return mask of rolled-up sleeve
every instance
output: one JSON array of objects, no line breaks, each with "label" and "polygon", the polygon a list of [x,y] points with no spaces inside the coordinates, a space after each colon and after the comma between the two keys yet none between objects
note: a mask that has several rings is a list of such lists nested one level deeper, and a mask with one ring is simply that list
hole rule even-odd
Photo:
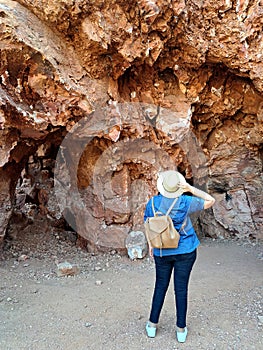
[{"label": "rolled-up sleeve", "polygon": [[204,209],[204,200],[200,198],[196,197],[193,196],[190,204],[189,210],[189,214],[200,211]]},{"label": "rolled-up sleeve", "polygon": [[151,201],[148,201],[147,205],[146,203],[146,207],[144,213],[144,222],[146,222],[147,218],[152,216],[152,214]]}]

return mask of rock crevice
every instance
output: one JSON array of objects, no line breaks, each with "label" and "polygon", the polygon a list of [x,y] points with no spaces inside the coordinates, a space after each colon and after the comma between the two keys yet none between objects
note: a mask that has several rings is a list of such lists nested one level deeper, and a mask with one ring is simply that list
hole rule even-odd
[{"label": "rock crevice", "polygon": [[39,215],[54,228],[63,230],[63,225],[68,225],[85,239],[90,249],[124,249],[127,233],[143,229],[143,210],[148,197],[156,191],[155,184],[157,172],[168,168],[178,168],[190,182],[210,191],[216,198],[216,206],[195,220],[198,234],[220,237],[262,238],[262,169],[263,71],[262,56],[263,42],[262,29],[263,7],[260,1],[216,1],[212,2],[194,1],[143,0],[135,1],[61,1],[3,0],[0,5],[0,155],[1,188],[0,209],[0,237],[4,238],[6,231],[14,232],[20,214],[33,220]]}]

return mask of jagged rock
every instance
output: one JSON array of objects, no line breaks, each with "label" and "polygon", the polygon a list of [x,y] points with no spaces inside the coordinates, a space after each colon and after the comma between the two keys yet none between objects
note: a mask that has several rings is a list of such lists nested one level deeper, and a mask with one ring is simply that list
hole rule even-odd
[{"label": "jagged rock", "polygon": [[148,251],[147,246],[147,241],[143,232],[139,231],[131,231],[127,237],[125,242],[129,258],[132,260],[137,259],[141,259],[145,257]]},{"label": "jagged rock", "polygon": [[263,315],[258,315],[258,321],[259,325],[263,325]]},{"label": "jagged rock", "polygon": [[68,276],[72,276],[78,274],[79,272],[79,267],[66,261],[65,262],[59,263],[57,265],[57,273],[58,277]]},{"label": "jagged rock", "polygon": [[24,261],[30,258],[25,254],[23,254],[18,257],[18,261],[21,261],[19,262]]},{"label": "jagged rock", "polygon": [[262,6],[257,0],[232,2],[219,0],[213,2],[153,1],[142,0],[133,2],[119,0],[59,2],[24,0],[19,1],[3,0],[0,5],[0,38],[1,42],[0,81],[0,244],[7,232],[13,237],[20,233],[19,224],[14,218],[27,216],[22,225],[31,224],[36,216],[41,216],[54,226],[65,217],[68,225],[86,240],[89,250],[125,250],[125,240],[130,230],[142,230],[144,206],[148,198],[156,192],[156,175],[158,171],[176,167],[198,186],[208,189],[217,200],[214,207],[200,216],[199,225],[203,235],[231,237],[263,238],[262,191],[263,80],[262,41]]}]

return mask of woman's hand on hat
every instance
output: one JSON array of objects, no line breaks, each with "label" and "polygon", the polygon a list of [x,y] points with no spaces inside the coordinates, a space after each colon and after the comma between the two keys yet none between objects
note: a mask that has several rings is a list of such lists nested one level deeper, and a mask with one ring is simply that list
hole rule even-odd
[{"label": "woman's hand on hat", "polygon": [[185,192],[192,192],[192,186],[186,182],[184,183],[179,183],[178,186]]}]

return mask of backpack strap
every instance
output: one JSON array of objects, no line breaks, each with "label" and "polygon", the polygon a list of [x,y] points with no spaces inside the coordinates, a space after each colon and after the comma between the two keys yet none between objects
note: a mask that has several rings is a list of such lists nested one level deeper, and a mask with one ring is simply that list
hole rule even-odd
[{"label": "backpack strap", "polygon": [[154,204],[153,197],[152,198],[152,210],[154,215],[154,217],[156,213],[154,208]]},{"label": "backpack strap", "polygon": [[171,205],[166,213],[166,215],[169,215],[175,204],[178,198],[175,198]]},{"label": "backpack strap", "polygon": [[156,213],[160,213],[164,215],[169,215],[175,204],[178,198],[175,198],[171,205],[165,214],[160,211],[158,211],[156,212],[154,208],[154,201],[152,196],[152,210],[155,217]]}]

